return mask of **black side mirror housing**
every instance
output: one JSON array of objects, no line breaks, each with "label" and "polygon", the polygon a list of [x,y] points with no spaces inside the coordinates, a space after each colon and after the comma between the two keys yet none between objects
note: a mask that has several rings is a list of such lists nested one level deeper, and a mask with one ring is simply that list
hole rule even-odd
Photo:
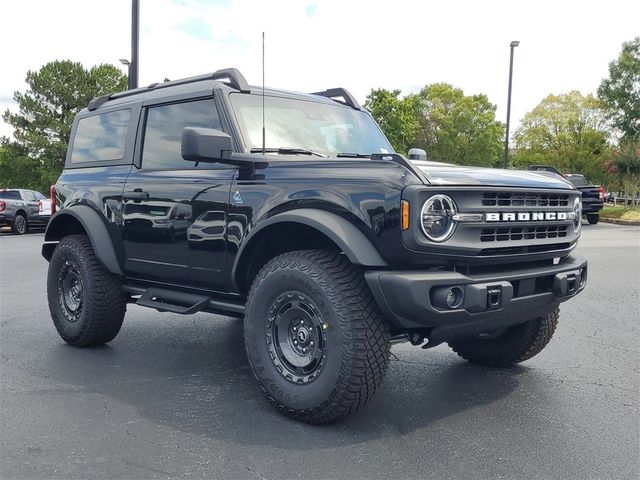
[{"label": "black side mirror housing", "polygon": [[185,127],[182,132],[181,143],[181,153],[184,160],[196,162],[196,167],[199,162],[218,163],[236,166],[239,171],[238,179],[247,180],[264,179],[263,175],[256,175],[256,169],[267,169],[268,163],[264,157],[253,154],[233,153],[232,148],[232,138],[227,134],[219,130],[203,128]]},{"label": "black side mirror housing", "polygon": [[181,145],[181,152],[183,159],[189,161],[214,163],[230,157],[232,152],[232,138],[227,134],[219,130],[204,128],[187,127],[182,130]]}]

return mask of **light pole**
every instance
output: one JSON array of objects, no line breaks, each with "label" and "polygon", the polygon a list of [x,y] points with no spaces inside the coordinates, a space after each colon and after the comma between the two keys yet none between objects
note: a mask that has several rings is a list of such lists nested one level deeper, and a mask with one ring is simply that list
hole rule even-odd
[{"label": "light pole", "polygon": [[131,42],[131,60],[129,70],[129,88],[133,89],[138,87],[138,61],[139,39],[139,0],[132,0],[132,19]]},{"label": "light pole", "polygon": [[514,48],[519,45],[519,41],[512,41],[510,44],[510,60],[509,73],[508,96],[507,111],[506,128],[504,146],[504,153],[503,168],[508,168],[508,159],[509,137],[510,118],[511,102],[512,84],[513,68]]},{"label": "light pole", "polygon": [[124,59],[123,58],[119,59],[120,63],[126,66],[127,66],[128,84],[128,89],[132,89],[131,68],[131,63],[128,59]]}]

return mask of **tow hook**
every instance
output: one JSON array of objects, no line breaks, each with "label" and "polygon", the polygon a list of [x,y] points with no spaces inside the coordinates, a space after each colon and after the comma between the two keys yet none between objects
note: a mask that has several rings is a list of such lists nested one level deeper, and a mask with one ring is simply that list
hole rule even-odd
[{"label": "tow hook", "polygon": [[499,308],[502,302],[502,290],[498,287],[491,288],[487,288],[487,309],[491,310]]},{"label": "tow hook", "polygon": [[577,270],[556,274],[553,279],[553,291],[558,297],[569,295],[576,293],[583,284],[586,277],[586,269],[579,271]]}]

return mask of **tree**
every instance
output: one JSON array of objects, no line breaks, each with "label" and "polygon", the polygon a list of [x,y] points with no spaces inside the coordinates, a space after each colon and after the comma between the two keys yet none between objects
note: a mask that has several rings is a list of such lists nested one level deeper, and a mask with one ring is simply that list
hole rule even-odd
[{"label": "tree", "polygon": [[624,44],[622,50],[617,60],[612,61],[609,65],[609,77],[603,80],[598,90],[598,95],[602,102],[608,118],[616,129],[621,133],[623,142],[628,141],[632,142],[640,139],[640,36]]},{"label": "tree", "polygon": [[20,110],[16,113],[6,110],[2,118],[14,127],[13,135],[17,144],[22,147],[31,158],[38,161],[36,165],[42,176],[53,181],[62,170],[74,115],[88,104],[93,97],[127,89],[127,78],[117,67],[107,64],[95,66],[87,70],[79,62],[65,61],[52,61],[35,72],[31,71],[27,72],[26,82],[30,88],[25,92],[14,92],[14,98]]},{"label": "tree", "polygon": [[622,142],[620,148],[615,151],[609,163],[612,173],[615,173],[624,191],[625,198],[635,198],[636,194],[640,191],[640,140],[636,140],[635,142],[629,141]]},{"label": "tree", "polygon": [[606,184],[610,178],[605,167],[605,160],[609,158],[610,150],[605,118],[599,101],[591,95],[583,96],[579,91],[573,91],[566,94],[548,96],[530,112],[526,114],[514,136],[516,152],[513,158],[513,164],[523,169],[532,164],[545,164],[553,166],[564,172],[582,173],[594,181]]},{"label": "tree", "polygon": [[373,89],[366,99],[364,106],[369,110],[380,126],[396,151],[403,153],[407,153],[410,148],[414,146],[415,139],[419,124],[413,102],[411,97],[399,98],[400,90]]},{"label": "tree", "polygon": [[426,149],[429,159],[467,165],[490,166],[499,165],[502,152],[503,125],[495,119],[495,106],[491,104],[486,95],[477,95],[465,96],[463,91],[448,84],[438,83],[426,86],[416,95],[410,96],[417,114],[419,123],[415,146]]},{"label": "tree", "polygon": [[25,148],[15,142],[11,142],[5,137],[0,140],[0,188],[18,188],[16,187],[38,190],[46,194],[50,184],[43,182],[39,168],[38,162],[28,156]]}]

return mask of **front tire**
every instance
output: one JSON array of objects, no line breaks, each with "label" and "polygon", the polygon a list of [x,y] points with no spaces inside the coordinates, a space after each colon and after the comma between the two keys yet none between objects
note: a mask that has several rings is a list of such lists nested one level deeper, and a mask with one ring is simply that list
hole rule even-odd
[{"label": "front tire", "polygon": [[249,292],[244,321],[245,344],[248,360],[261,389],[272,403],[285,415],[308,423],[317,424],[334,421],[354,411],[368,402],[382,382],[388,364],[390,348],[389,327],[378,308],[360,270],[355,267],[342,255],[331,251],[312,250],[285,253],[269,261],[257,276]]},{"label": "front tire", "polygon": [[100,264],[86,235],[72,235],[64,238],[56,247],[50,260],[47,281],[48,303],[53,322],[61,338],[70,345],[81,347],[101,345],[114,339],[120,330],[126,310],[127,296],[122,290],[118,277],[109,272]]},{"label": "front tire", "polygon": [[592,225],[597,224],[599,221],[599,214],[588,214],[586,215],[587,217],[588,223]]},{"label": "front tire", "polygon": [[14,235],[22,235],[28,232],[28,223],[26,217],[22,214],[18,213],[15,217],[13,222],[11,226],[11,230]]},{"label": "front tire", "polygon": [[486,366],[502,368],[527,360],[538,354],[548,343],[551,339],[557,326],[559,311],[557,307],[555,310],[544,316],[510,327],[498,336],[483,337],[479,336],[464,338],[449,342],[450,347],[460,356],[470,362]]}]

